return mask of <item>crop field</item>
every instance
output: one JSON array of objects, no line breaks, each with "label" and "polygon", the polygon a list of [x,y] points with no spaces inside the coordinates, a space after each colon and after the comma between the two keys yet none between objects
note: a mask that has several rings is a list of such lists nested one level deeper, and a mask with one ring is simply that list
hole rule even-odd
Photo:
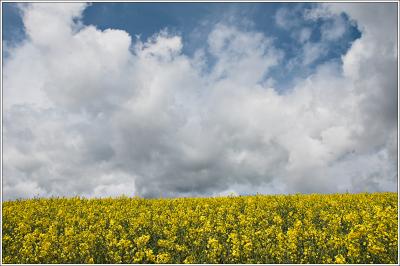
[{"label": "crop field", "polygon": [[386,263],[398,263],[398,236],[397,193],[365,193],[360,194],[305,195],[249,196],[205,198],[150,199],[121,197],[113,199],[56,198],[21,200],[3,202],[2,233],[2,263]]}]

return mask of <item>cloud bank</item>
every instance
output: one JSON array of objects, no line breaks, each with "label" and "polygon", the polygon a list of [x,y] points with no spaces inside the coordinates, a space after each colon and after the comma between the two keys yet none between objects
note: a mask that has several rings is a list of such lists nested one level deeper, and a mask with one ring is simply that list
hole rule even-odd
[{"label": "cloud bank", "polygon": [[[293,87],[282,93],[273,88],[271,69],[284,64],[284,52],[272,37],[251,29],[245,29],[222,21],[215,24],[201,48],[191,56],[183,54],[183,39],[163,29],[148,40],[133,38],[124,30],[108,29],[103,31],[81,23],[82,12],[87,6],[79,3],[49,4],[42,3],[21,6],[27,39],[21,44],[7,48],[10,55],[3,68],[3,168],[3,191],[5,199],[39,196],[70,196],[77,195],[93,197],[114,196],[122,194],[157,197],[224,195],[230,193],[246,194],[263,193],[395,191],[397,187],[397,10],[390,4],[331,4],[317,5],[302,14],[304,20],[318,20],[321,16],[331,18],[331,24],[324,25],[321,34],[323,40],[336,40],[344,33],[346,26],[341,16],[345,13],[362,33],[339,61],[329,61],[318,65],[310,75],[297,79]],[[312,47],[309,29],[301,28],[292,31],[303,45],[300,60],[304,66],[315,60],[326,46]],[[291,28],[284,16],[289,13],[282,9],[277,12],[278,26]]]}]

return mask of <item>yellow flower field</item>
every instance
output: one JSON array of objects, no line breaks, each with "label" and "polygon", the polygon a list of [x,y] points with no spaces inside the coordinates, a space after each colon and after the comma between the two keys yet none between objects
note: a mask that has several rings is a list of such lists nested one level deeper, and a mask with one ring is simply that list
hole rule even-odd
[{"label": "yellow flower field", "polygon": [[232,197],[159,199],[147,199],[122,197],[115,199],[54,198],[22,200],[3,202],[2,263],[386,263],[398,263],[398,238],[397,193],[364,193],[354,194],[265,196],[261,195]]}]

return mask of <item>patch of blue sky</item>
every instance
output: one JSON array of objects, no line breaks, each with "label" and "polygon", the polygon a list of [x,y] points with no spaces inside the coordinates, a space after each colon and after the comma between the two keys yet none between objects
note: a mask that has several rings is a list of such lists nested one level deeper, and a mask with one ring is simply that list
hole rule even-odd
[{"label": "patch of blue sky", "polygon": [[[331,41],[322,40],[321,32],[323,27],[332,23],[332,18],[321,18],[314,20],[304,19],[304,12],[317,4],[311,3],[102,3],[98,2],[92,4],[84,10],[82,20],[84,25],[93,25],[102,30],[109,28],[125,30],[134,38],[139,35],[142,41],[166,28],[170,34],[179,34],[183,41],[183,53],[192,56],[197,49],[206,47],[207,37],[217,22],[234,26],[244,30],[249,30],[263,32],[266,36],[274,39],[274,45],[284,52],[284,57],[280,64],[272,68],[264,79],[272,78],[275,82],[275,87],[279,92],[283,92],[290,88],[296,78],[307,76],[314,71],[317,66],[325,62],[332,61],[340,62],[341,56],[346,53],[353,41],[361,36],[355,25],[351,24],[347,16],[343,14],[346,30],[339,38]],[[20,12],[14,3],[3,3],[3,41],[14,45],[26,38]],[[304,43],[300,41],[297,33],[306,27],[310,32],[309,38],[305,41],[311,44],[322,44],[321,53],[317,58],[305,65],[301,61],[301,55]],[[277,25],[276,20],[277,12],[282,9],[287,10],[287,20],[289,24],[287,28]],[[208,54],[207,60],[209,69],[211,69],[214,62],[213,58]]]},{"label": "patch of blue sky", "polygon": [[[310,75],[319,64],[329,61],[338,61],[349,48],[354,40],[360,37],[360,33],[355,26],[350,23],[348,18],[343,14],[343,18],[346,23],[346,30],[339,39],[324,44],[320,56],[306,66],[300,63],[289,69],[288,64],[292,64],[301,52],[303,44],[296,40],[295,32],[307,27],[311,32],[308,42],[313,45],[322,42],[321,29],[324,25],[331,23],[329,18],[322,18],[315,20],[304,20],[303,15],[305,10],[313,8],[314,4],[306,3],[302,4],[296,3],[117,3],[95,3],[85,10],[83,18],[84,23],[96,25],[99,29],[113,28],[125,30],[133,36],[139,35],[142,41],[163,29],[167,29],[172,34],[178,34],[182,36],[183,44],[183,53],[192,56],[196,50],[205,46],[208,35],[216,23],[223,23],[229,25],[233,25],[242,29],[263,32],[266,36],[274,38],[274,45],[285,53],[282,63],[275,67],[266,75],[265,79],[274,78],[278,91],[284,91],[291,86],[295,78]],[[279,27],[276,23],[276,14],[279,9],[287,9],[290,17],[286,18],[292,23],[289,28]],[[210,69],[214,62],[213,58],[207,57]]]},{"label": "patch of blue sky", "polygon": [[[298,78],[303,78],[308,76],[316,70],[317,66],[328,62],[332,63],[341,64],[341,58],[348,50],[353,42],[357,39],[361,37],[361,33],[354,24],[351,23],[347,15],[343,14],[341,16],[345,24],[345,30],[341,36],[336,39],[331,40],[327,40],[323,37],[322,28],[332,24],[333,18],[326,17],[315,20],[307,20],[303,19],[304,10],[311,8],[313,4],[288,4],[283,8],[288,8],[291,17],[288,18],[297,22],[285,29],[274,24],[272,35],[277,38],[275,45],[284,51],[284,58],[281,63],[275,67],[266,75],[266,79],[272,77],[275,82],[275,89],[281,93],[285,92],[292,87]],[[304,62],[303,53],[305,43],[312,45],[319,45],[321,50],[318,57],[308,63]],[[310,35],[308,41],[301,42],[295,34],[305,28],[310,30]]]},{"label": "patch of blue sky", "polygon": [[9,46],[14,46],[22,42],[26,37],[26,36],[20,11],[16,4],[7,2],[2,4],[2,35],[3,55],[3,59],[5,59],[9,56],[8,49],[3,48]]},{"label": "patch of blue sky", "polygon": [[165,29],[171,34],[176,34],[181,35],[184,43],[184,53],[191,54],[196,44],[192,40],[202,23],[205,23],[205,18],[211,14],[220,12],[218,10],[223,10],[226,5],[218,3],[209,4],[197,3],[95,3],[85,9],[83,16],[83,23],[89,25],[91,24],[103,30],[109,28],[119,29],[127,31],[132,37],[139,36],[143,42],[153,35]]}]

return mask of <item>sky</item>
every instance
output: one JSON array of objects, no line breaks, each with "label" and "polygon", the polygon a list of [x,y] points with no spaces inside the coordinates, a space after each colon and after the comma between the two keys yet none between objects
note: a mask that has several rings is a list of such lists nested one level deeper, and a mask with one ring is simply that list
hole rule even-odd
[{"label": "sky", "polygon": [[104,197],[124,195],[146,197],[184,197],[262,194],[325,193],[397,191],[397,5],[393,3],[80,3],[3,3],[3,196],[5,200],[21,198],[64,196]]}]

